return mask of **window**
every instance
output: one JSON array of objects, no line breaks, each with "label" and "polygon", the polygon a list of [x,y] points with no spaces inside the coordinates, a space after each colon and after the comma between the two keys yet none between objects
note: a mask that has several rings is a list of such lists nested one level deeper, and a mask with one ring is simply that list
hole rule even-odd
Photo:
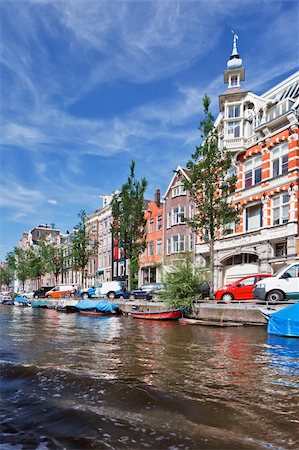
[{"label": "window", "polygon": [[263,157],[260,156],[253,158],[245,163],[244,165],[245,171],[245,189],[250,187],[260,182],[262,178],[262,158]]},{"label": "window", "polygon": [[282,243],[277,243],[275,246],[275,257],[282,257],[287,256],[287,243],[285,242],[280,242]]},{"label": "window", "polygon": [[232,223],[228,223],[224,225],[223,226],[223,235],[226,235],[234,233],[236,229],[236,225],[235,222],[230,222]]},{"label": "window", "polygon": [[154,229],[154,218],[150,218],[149,223],[149,231],[147,232],[152,233],[153,233]]},{"label": "window", "polygon": [[189,236],[189,250],[190,252],[193,251],[194,245],[193,236],[192,232]]},{"label": "window", "polygon": [[182,195],[186,195],[186,193],[185,189],[183,185],[177,185],[172,188],[172,198]]},{"label": "window", "polygon": [[148,256],[153,256],[154,254],[154,245],[153,241],[149,241],[148,244]]},{"label": "window", "polygon": [[260,205],[255,205],[257,206],[253,206],[246,209],[246,231],[248,231],[260,228],[262,225],[262,206]]},{"label": "window", "polygon": [[297,264],[293,266],[285,272],[286,275],[287,273],[289,277],[292,278],[298,278],[299,276],[299,263],[297,266]]},{"label": "window", "polygon": [[170,228],[171,226],[171,214],[169,211],[167,214],[167,228]]},{"label": "window", "polygon": [[162,215],[158,215],[160,216],[157,216],[157,226],[156,230],[158,231],[162,229]]},{"label": "window", "polygon": [[272,203],[273,209],[273,225],[284,224],[288,222],[288,203],[289,199],[288,192],[284,194],[273,197]]},{"label": "window", "polygon": [[247,286],[254,285],[255,283],[255,277],[249,277],[251,278],[247,278],[243,280],[239,283],[241,287],[242,286]]},{"label": "window", "polygon": [[194,216],[194,205],[189,205],[189,218],[193,218]]},{"label": "window", "polygon": [[228,117],[231,118],[236,118],[240,117],[240,105],[231,105],[233,106],[228,106]]},{"label": "window", "polygon": [[173,253],[185,252],[185,236],[183,235],[177,235],[172,237],[172,249]]},{"label": "window", "polygon": [[167,255],[170,255],[171,251],[171,240],[169,239],[167,239],[167,243],[166,250]]},{"label": "window", "polygon": [[161,255],[162,253],[162,240],[157,240],[156,243],[156,255]]},{"label": "window", "polygon": [[36,237],[40,237],[40,231],[38,230],[36,230]]},{"label": "window", "polygon": [[284,143],[280,145],[275,147],[272,153],[272,167],[273,177],[289,173],[288,172],[288,143]]},{"label": "window", "polygon": [[240,121],[236,121],[234,122],[228,122],[228,135],[231,137],[236,138],[240,137]]},{"label": "window", "polygon": [[172,209],[172,225],[176,225],[181,223],[185,223],[185,207],[177,206],[177,207]]}]

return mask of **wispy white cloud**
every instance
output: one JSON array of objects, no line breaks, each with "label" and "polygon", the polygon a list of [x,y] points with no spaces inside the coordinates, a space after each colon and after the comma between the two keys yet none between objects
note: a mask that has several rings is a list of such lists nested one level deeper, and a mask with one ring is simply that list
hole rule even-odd
[{"label": "wispy white cloud", "polygon": [[58,204],[57,200],[53,199],[48,199],[47,202],[48,204],[53,205],[57,205]]}]

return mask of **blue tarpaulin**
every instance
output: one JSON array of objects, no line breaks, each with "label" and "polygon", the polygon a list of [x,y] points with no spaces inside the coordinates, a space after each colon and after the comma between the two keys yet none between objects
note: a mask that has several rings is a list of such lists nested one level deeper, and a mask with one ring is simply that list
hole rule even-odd
[{"label": "blue tarpaulin", "polygon": [[282,336],[295,337],[299,337],[299,302],[298,302],[275,313],[271,315],[269,320],[267,329],[268,333]]},{"label": "blue tarpaulin", "polygon": [[110,312],[119,310],[119,307],[116,305],[106,301],[98,301],[87,299],[80,301],[79,303],[75,305],[78,309],[83,310],[91,310],[95,309],[99,311],[106,312]]},{"label": "blue tarpaulin", "polygon": [[16,297],[14,301],[14,302],[21,303],[27,303],[25,304],[29,303],[27,298],[23,297]]}]

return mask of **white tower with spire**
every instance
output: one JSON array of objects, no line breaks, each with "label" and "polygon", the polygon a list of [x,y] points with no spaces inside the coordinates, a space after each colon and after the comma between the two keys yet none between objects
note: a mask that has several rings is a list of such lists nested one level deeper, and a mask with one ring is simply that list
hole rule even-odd
[{"label": "white tower with spire", "polygon": [[227,63],[227,69],[224,73],[224,80],[225,84],[228,84],[228,88],[240,88],[240,82],[245,80],[245,71],[242,65],[242,60],[239,55],[237,47],[237,43],[238,37],[236,33],[232,31],[233,35],[233,47],[231,55]]}]

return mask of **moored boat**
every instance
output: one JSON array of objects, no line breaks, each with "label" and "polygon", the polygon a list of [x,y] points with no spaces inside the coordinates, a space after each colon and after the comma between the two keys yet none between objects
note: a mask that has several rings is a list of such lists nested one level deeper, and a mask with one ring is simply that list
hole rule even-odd
[{"label": "moored boat", "polygon": [[138,319],[157,320],[177,320],[182,317],[183,311],[182,309],[174,309],[176,310],[171,310],[154,312],[134,311],[130,311],[129,314],[133,317]]},{"label": "moored boat", "polygon": [[118,305],[113,304],[110,302],[102,300],[98,301],[87,299],[85,299],[76,304],[75,306],[80,313],[80,314],[92,316],[100,316],[116,314],[121,314],[121,311]]},{"label": "moored boat", "polygon": [[268,322],[267,330],[269,334],[271,334],[288,337],[295,337],[299,338],[299,302],[278,311],[271,315]]},{"label": "moored boat", "polygon": [[31,306],[30,300],[29,302],[28,299],[24,297],[16,297],[14,300],[14,305],[17,306],[22,307],[26,307]]}]

